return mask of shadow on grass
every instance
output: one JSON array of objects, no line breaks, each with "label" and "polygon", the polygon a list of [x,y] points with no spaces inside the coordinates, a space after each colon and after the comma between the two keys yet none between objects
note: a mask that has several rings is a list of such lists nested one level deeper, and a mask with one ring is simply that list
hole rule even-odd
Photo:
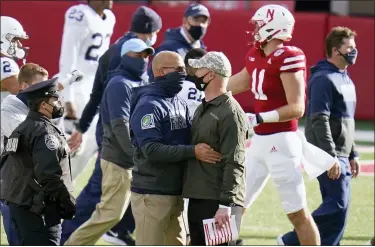
[{"label": "shadow on grass", "polygon": [[[248,235],[240,235],[240,238],[243,239],[269,239],[276,240],[276,236],[271,235],[273,236],[265,235],[267,236]],[[357,241],[366,241],[370,240],[373,236],[346,236],[342,239],[346,240]]]}]

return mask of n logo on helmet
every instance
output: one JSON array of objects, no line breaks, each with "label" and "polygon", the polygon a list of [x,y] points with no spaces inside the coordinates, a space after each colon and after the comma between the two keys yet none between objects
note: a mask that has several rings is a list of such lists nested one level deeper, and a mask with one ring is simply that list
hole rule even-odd
[{"label": "n logo on helmet", "polygon": [[273,20],[274,16],[274,14],[275,10],[273,9],[268,9],[267,12],[266,18],[269,18],[268,22],[271,22]]}]

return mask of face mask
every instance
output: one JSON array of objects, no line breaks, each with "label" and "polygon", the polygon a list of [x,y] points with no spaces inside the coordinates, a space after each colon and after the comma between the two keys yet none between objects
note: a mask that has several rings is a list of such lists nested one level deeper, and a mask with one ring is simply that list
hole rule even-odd
[{"label": "face mask", "polygon": [[141,80],[141,78],[143,74],[147,69],[147,60],[142,58],[136,58],[125,55],[121,58],[122,60],[123,68],[127,71],[132,75],[138,79]]},{"label": "face mask", "polygon": [[186,78],[186,73],[184,72],[179,72],[175,71],[177,72],[173,72],[166,75],[157,80],[160,84],[158,84],[173,95],[178,94],[182,89],[184,81]]},{"label": "face mask", "polygon": [[189,30],[188,31],[190,35],[191,35],[194,40],[199,40],[203,38],[207,30],[207,28],[200,26],[191,26]]},{"label": "face mask", "polygon": [[344,54],[343,54],[339,51],[338,51],[341,56],[349,63],[347,64],[354,65],[355,63],[358,55],[358,51],[357,49],[353,49],[351,52]]},{"label": "face mask", "polygon": [[204,78],[209,72],[207,73],[201,77],[196,77],[195,81],[194,82],[196,86],[196,88],[200,91],[205,91],[205,90],[209,84],[212,80],[208,81],[209,82],[204,82]]},{"label": "face mask", "polygon": [[157,39],[157,37],[156,33],[153,33],[151,38],[148,37],[145,43],[146,43],[147,46],[152,46],[156,43]]},{"label": "face mask", "polygon": [[64,114],[64,108],[60,102],[59,101],[59,105],[54,105],[56,104],[52,105],[53,104],[47,103],[47,104],[53,107],[51,115],[52,115],[52,119],[54,119],[62,117]]}]

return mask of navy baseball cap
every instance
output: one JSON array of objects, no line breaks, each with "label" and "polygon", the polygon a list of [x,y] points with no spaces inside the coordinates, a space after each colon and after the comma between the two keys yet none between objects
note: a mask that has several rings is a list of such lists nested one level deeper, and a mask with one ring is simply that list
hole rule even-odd
[{"label": "navy baseball cap", "polygon": [[208,8],[201,4],[192,4],[188,6],[188,7],[185,11],[184,17],[189,17],[189,16],[193,17],[200,16],[204,16],[208,18],[210,17],[210,12],[209,14]]},{"label": "navy baseball cap", "polygon": [[23,90],[20,93],[24,95],[29,100],[38,99],[46,97],[55,97],[59,98],[60,96],[59,92],[58,91],[58,84],[57,82],[58,78],[54,78],[52,79],[51,79],[34,84]]}]

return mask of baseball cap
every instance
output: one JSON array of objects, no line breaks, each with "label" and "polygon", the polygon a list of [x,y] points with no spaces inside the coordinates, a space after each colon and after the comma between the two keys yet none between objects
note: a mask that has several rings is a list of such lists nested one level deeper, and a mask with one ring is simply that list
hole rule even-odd
[{"label": "baseball cap", "polygon": [[188,7],[185,11],[184,17],[189,17],[189,16],[193,17],[200,16],[204,16],[209,18],[210,16],[210,14],[208,10],[204,5],[200,4],[192,4],[188,6]]},{"label": "baseball cap", "polygon": [[145,6],[140,6],[135,12],[132,17],[130,29],[130,31],[137,33],[151,33],[161,29],[162,27],[162,21],[160,16],[153,10],[152,9]]},{"label": "baseball cap", "polygon": [[1,81],[12,76],[17,76],[19,73],[19,68],[18,64],[13,60],[14,59],[2,57],[1,60]]},{"label": "baseball cap", "polygon": [[128,52],[130,51],[135,52],[141,52],[146,50],[149,54],[149,55],[153,55],[155,51],[154,50],[152,47],[148,46],[147,45],[147,44],[140,39],[136,38],[132,38],[123,43],[123,44],[121,48],[121,56],[122,56]]},{"label": "baseball cap", "polygon": [[230,61],[228,59],[222,52],[216,52],[212,51],[214,52],[209,52],[205,55],[199,59],[189,59],[188,61],[190,66],[197,69],[202,68],[206,68],[211,70],[218,74],[219,74],[225,77],[230,77],[232,72]]}]

